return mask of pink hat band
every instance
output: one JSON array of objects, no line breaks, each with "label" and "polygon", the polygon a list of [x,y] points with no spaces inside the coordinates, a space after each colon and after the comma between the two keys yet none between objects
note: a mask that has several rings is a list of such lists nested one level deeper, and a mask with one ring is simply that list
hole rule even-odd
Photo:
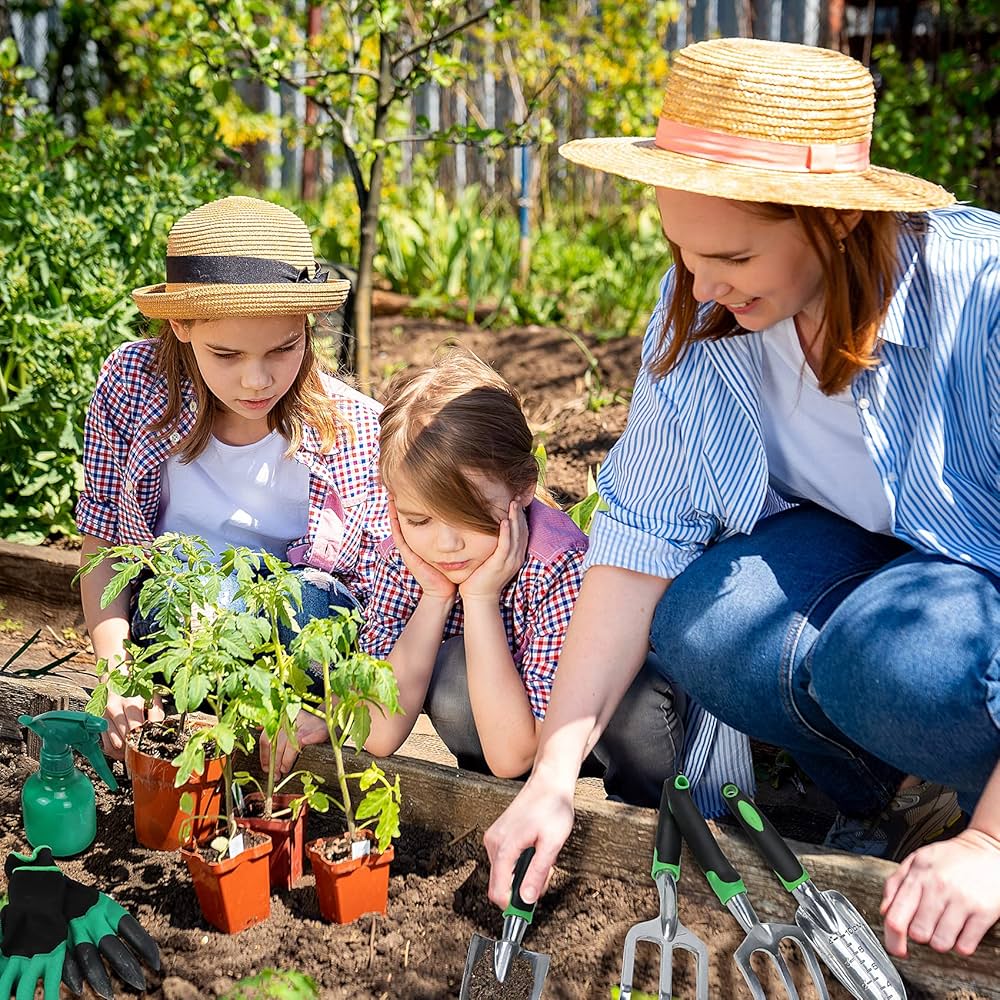
[{"label": "pink hat band", "polygon": [[863,172],[869,168],[870,140],[844,144],[808,144],[774,141],[735,135],[702,128],[661,117],[658,123],[654,142],[658,148],[671,152],[727,164],[803,173],[824,173]]}]

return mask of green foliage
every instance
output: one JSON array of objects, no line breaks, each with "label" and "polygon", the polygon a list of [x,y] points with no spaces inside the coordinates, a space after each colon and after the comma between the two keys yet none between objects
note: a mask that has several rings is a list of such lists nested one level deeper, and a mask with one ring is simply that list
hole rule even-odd
[{"label": "green foliage", "polygon": [[[508,323],[559,325],[606,338],[641,332],[657,295],[659,281],[669,265],[669,250],[661,235],[655,205],[644,193],[637,213],[611,209],[602,217],[581,222],[567,217],[542,223],[533,240],[527,289],[516,288],[519,230],[515,215],[504,203],[484,203],[477,188],[470,185],[453,206],[429,181],[389,196],[380,229],[380,248],[375,267],[398,291],[416,296],[415,308],[438,311],[451,308],[456,299],[464,300],[458,317],[471,322],[477,305],[487,302]],[[606,402],[598,378],[590,388],[595,410]]]},{"label": "green foliage", "polygon": [[985,56],[962,50],[941,53],[933,67],[920,60],[904,65],[894,45],[876,46],[873,55],[885,83],[877,105],[873,141],[873,162],[932,180],[955,193],[957,198],[985,204],[998,196],[995,177],[999,160],[993,138],[995,109],[990,106],[1000,88],[1000,44],[995,45]]},{"label": "green foliage", "polygon": [[607,505],[599,495],[594,471],[588,468],[587,479],[587,491],[585,497],[569,508],[567,513],[577,526],[588,535],[592,526],[594,515],[599,511],[608,510]]},{"label": "green foliage", "polygon": [[314,980],[306,974],[291,970],[276,970],[266,969],[258,974],[241,980],[230,990],[223,994],[220,1000],[318,1000],[320,995],[318,987]]},{"label": "green foliage", "polygon": [[76,532],[71,509],[82,484],[82,444],[84,416],[103,358],[118,344],[137,335],[137,313],[128,295],[133,287],[162,280],[166,231],[177,216],[225,192],[228,180],[213,164],[222,151],[189,93],[165,93],[123,128],[99,127],[89,136],[71,137],[61,132],[47,113],[35,111],[0,121],[0,478],[0,536],[28,542]]},{"label": "green foliage", "polygon": [[[363,772],[347,773],[342,752],[349,738],[356,748],[362,748],[370,733],[372,709],[391,714],[401,714],[395,677],[390,663],[357,651],[358,631],[362,620],[357,611],[337,618],[315,619],[305,625],[296,640],[297,654],[323,670],[324,694],[321,709],[306,708],[325,720],[336,764],[340,797],[330,799],[344,813],[351,839],[357,830],[373,827],[378,851],[385,851],[392,839],[399,835],[399,813],[401,794],[398,774],[391,783],[375,761]],[[356,781],[364,796],[355,808],[350,793],[348,781]]]}]

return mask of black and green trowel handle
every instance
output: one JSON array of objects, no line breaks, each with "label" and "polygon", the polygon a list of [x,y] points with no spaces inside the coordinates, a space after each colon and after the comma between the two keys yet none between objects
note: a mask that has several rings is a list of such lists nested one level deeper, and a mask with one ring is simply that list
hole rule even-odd
[{"label": "black and green trowel handle", "polygon": [[723,800],[748,836],[760,851],[787,891],[791,892],[811,878],[795,854],[787,845],[782,837],[753,801],[733,783],[727,783],[722,788]]},{"label": "black and green trowel handle", "polygon": [[669,808],[684,838],[702,869],[712,890],[723,905],[727,905],[734,896],[747,893],[742,879],[723,853],[690,795],[690,783],[686,776],[678,774],[669,785],[668,792]]},{"label": "black and green trowel handle", "polygon": [[665,871],[670,872],[676,884],[680,877],[681,834],[669,807],[668,800],[669,788],[673,780],[669,778],[664,781],[661,795],[651,875],[654,880]]},{"label": "black and green trowel handle", "polygon": [[522,851],[515,866],[513,875],[510,901],[503,913],[503,917],[518,916],[529,925],[532,921],[537,903],[528,904],[521,898],[520,889],[523,880],[535,852],[535,846],[529,846]]}]

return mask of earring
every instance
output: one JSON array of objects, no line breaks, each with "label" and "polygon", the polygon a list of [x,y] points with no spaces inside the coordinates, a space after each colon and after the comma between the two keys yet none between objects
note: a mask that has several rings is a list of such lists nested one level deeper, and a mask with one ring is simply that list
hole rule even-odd
[{"label": "earring", "polygon": [[837,247],[839,254],[845,254],[846,250],[845,245],[842,239],[838,240]]}]

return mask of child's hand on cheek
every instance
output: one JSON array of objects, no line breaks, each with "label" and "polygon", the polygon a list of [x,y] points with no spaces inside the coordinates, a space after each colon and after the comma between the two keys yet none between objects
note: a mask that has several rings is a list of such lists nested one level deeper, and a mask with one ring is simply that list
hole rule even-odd
[{"label": "child's hand on cheek", "polygon": [[464,602],[474,599],[486,599],[496,601],[504,587],[519,571],[525,561],[528,538],[528,529],[525,511],[516,498],[509,504],[508,515],[499,525],[498,542],[494,551],[458,588]]},{"label": "child's hand on cheek", "polygon": [[404,564],[419,584],[425,596],[446,601],[453,601],[457,591],[456,585],[449,580],[440,571],[417,555],[407,544],[404,538],[394,500],[390,497],[388,503],[388,507],[393,539]]}]

